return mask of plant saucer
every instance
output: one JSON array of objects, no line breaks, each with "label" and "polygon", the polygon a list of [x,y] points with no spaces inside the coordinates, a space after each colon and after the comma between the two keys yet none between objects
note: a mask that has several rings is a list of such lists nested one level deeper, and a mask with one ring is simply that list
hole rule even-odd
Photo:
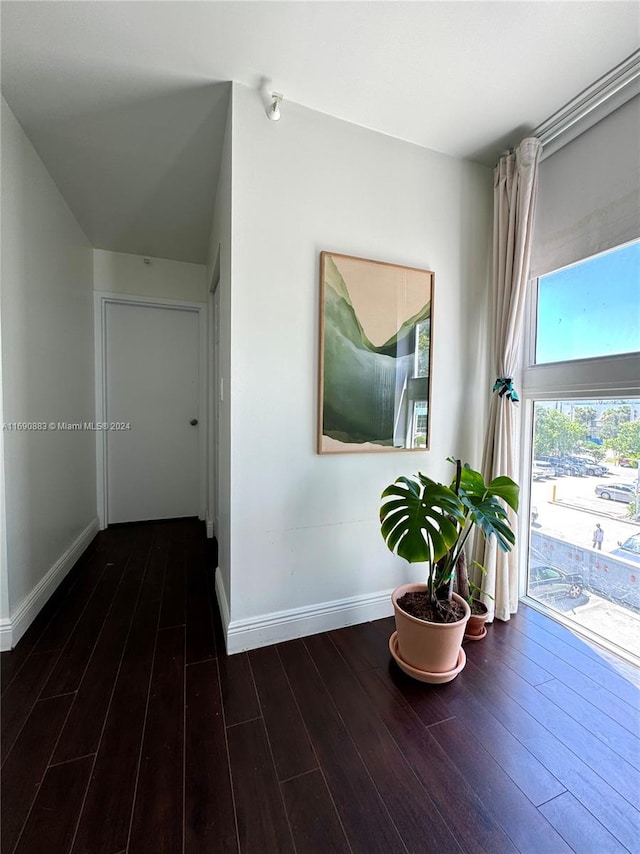
[{"label": "plant saucer", "polygon": [[389,640],[389,649],[392,656],[402,671],[409,676],[419,681],[432,684],[440,684],[448,682],[454,679],[462,670],[466,663],[466,655],[461,646],[456,665],[452,670],[438,673],[434,673],[420,670],[405,662],[399,655],[397,632],[394,631]]},{"label": "plant saucer", "polygon": [[482,632],[476,635],[470,634],[464,634],[464,640],[478,641],[483,639],[487,634],[487,628],[488,627],[484,626]]}]

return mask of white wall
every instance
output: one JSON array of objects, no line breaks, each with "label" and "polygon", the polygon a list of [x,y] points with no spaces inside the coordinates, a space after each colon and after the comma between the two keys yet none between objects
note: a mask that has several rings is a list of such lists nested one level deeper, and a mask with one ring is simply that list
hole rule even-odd
[{"label": "white wall", "polygon": [[145,264],[143,256],[97,249],[93,250],[94,277],[94,290],[128,295],[183,300],[187,302],[206,302],[207,294],[206,267],[199,264],[149,257],[149,263]]},{"label": "white wall", "polygon": [[[45,168],[6,103],[2,102],[2,326],[3,417],[5,422],[82,422],[94,420],[94,381],[92,263],[91,248]],[[13,625],[14,643],[96,530],[95,439],[93,432],[46,431],[4,433],[8,609]]]},{"label": "white wall", "polygon": [[[10,618],[8,583],[8,571],[6,525],[6,511],[4,461],[4,431],[0,431],[0,438],[0,649],[7,649],[11,647],[12,639],[12,630]],[[1,280],[0,282],[0,422],[4,424],[2,364],[2,329]]]},{"label": "white wall", "polygon": [[[208,518],[210,522],[215,509],[217,520],[215,532],[218,542],[218,564],[226,597],[230,588],[230,506],[231,474],[230,367],[232,244],[232,161],[233,93],[232,89],[229,104],[219,178],[209,244],[209,257],[207,269],[208,288],[216,285],[215,279],[219,274],[220,337],[218,367],[214,371],[212,338],[214,318],[210,315],[210,342],[209,355],[211,370],[210,404],[209,469],[211,477],[209,485]],[[216,428],[214,398],[219,408],[219,435],[216,440],[213,432]],[[223,397],[220,401],[220,387],[215,381],[216,375],[222,381]],[[217,465],[212,461],[216,451],[216,443],[219,449]]]},{"label": "white wall", "polygon": [[[251,624],[281,621],[264,634],[235,640],[236,649],[293,632],[285,617],[268,617],[275,612],[314,608],[323,602],[374,596],[418,575],[386,550],[377,523],[380,491],[399,475],[420,469],[438,478],[452,475],[446,456],[458,455],[476,466],[480,463],[488,389],[486,297],[491,216],[491,171],[483,166],[456,160],[337,120],[291,103],[284,103],[280,123],[269,122],[257,93],[236,84],[233,88],[233,240],[231,306],[231,631],[251,630]],[[319,251],[326,250],[435,270],[431,450],[408,454],[319,456],[315,453],[317,416]],[[323,628],[322,624],[301,622],[298,635]]]}]

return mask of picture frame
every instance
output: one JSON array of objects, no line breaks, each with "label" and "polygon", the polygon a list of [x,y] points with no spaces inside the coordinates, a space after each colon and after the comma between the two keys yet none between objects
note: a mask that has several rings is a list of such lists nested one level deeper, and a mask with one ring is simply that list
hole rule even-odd
[{"label": "picture frame", "polygon": [[320,252],[320,321],[319,388],[317,449],[319,454],[368,453],[428,450],[430,438],[433,308],[435,275],[433,271],[326,251]]}]

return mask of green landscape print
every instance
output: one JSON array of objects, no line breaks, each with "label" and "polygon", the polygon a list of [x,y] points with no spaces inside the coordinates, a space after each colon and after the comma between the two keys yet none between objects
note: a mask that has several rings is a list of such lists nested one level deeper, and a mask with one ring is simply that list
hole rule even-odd
[{"label": "green landscape print", "polygon": [[321,349],[321,416],[319,451],[325,453],[384,451],[399,449],[420,450],[428,446],[427,426],[428,422],[432,286],[432,272],[322,252],[323,326]]}]

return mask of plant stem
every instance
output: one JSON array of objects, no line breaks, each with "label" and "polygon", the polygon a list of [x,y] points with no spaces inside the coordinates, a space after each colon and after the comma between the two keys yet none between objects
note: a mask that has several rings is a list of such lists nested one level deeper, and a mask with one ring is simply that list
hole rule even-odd
[{"label": "plant stem", "polygon": [[469,602],[471,599],[471,595],[468,576],[466,555],[464,551],[461,551],[456,564],[456,579],[457,591],[459,595]]}]

